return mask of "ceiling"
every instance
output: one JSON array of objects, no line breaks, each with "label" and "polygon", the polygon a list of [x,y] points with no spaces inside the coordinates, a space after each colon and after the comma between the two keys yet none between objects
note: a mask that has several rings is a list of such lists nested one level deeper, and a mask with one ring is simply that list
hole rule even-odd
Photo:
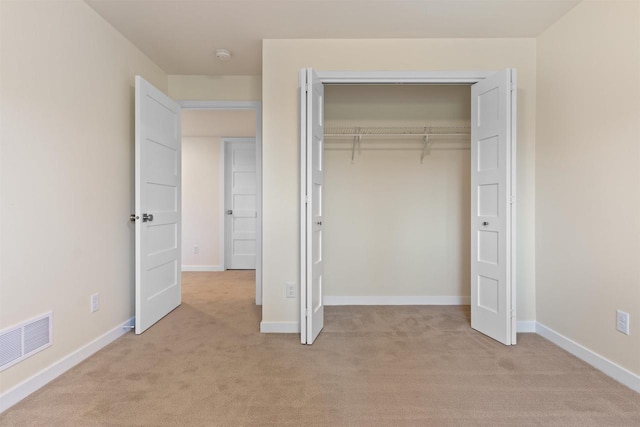
[{"label": "ceiling", "polygon": [[[262,39],[349,38],[501,38],[536,37],[577,4],[581,0],[86,0],[84,1],[150,58],[168,74],[205,75],[260,75],[262,71]],[[226,62],[217,61],[214,54],[217,48],[231,49],[232,59]]]}]

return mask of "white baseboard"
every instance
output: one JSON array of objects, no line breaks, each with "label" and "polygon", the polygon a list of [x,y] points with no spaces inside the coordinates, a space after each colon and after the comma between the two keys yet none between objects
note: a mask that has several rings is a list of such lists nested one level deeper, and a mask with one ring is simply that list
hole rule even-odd
[{"label": "white baseboard", "polygon": [[516,328],[517,333],[536,333],[536,322],[534,321],[517,321]]},{"label": "white baseboard", "polygon": [[124,327],[134,325],[134,318],[131,318],[99,337],[46,368],[0,395],[0,414],[6,410],[59,376],[64,373],[131,330],[132,329]]},{"label": "white baseboard", "polygon": [[224,267],[219,265],[182,265],[181,271],[186,272],[218,272],[225,271]]},{"label": "white baseboard", "polygon": [[633,373],[587,348],[564,336],[538,322],[536,328],[536,332],[543,337],[582,360],[624,385],[635,391],[640,393],[640,376]]},{"label": "white baseboard", "polygon": [[300,322],[266,322],[262,321],[260,324],[260,333],[300,333]]},{"label": "white baseboard", "polygon": [[324,305],[329,306],[356,305],[470,305],[470,297],[460,296],[323,296]]}]

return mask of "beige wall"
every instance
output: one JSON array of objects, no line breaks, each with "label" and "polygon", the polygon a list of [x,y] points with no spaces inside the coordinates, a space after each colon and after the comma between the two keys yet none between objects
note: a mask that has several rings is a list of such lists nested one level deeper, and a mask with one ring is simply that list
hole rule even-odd
[{"label": "beige wall", "polygon": [[[222,172],[223,168],[221,137],[256,137],[255,110],[183,110],[182,115],[182,260],[183,268],[198,267],[207,269],[222,269],[223,253],[221,236],[224,232],[222,220],[223,204]],[[194,254],[194,245],[199,246],[199,254]]]},{"label": "beige wall", "polygon": [[169,96],[176,100],[239,101],[257,101],[261,100],[262,92],[261,93],[262,83],[261,76],[248,75],[242,76],[210,76],[170,75],[168,78],[168,92]]},{"label": "beige wall", "polygon": [[298,230],[299,216],[299,150],[298,119],[299,115],[298,78],[299,70],[304,67],[312,67],[321,70],[496,70],[512,66],[518,69],[518,209],[518,271],[518,320],[533,320],[535,316],[534,285],[535,281],[534,226],[534,172],[536,45],[535,39],[457,39],[395,40],[265,40],[263,44],[263,160],[264,224],[263,271],[263,322],[299,322],[299,300],[285,298],[284,285],[287,281],[299,282]]},{"label": "beige wall", "polygon": [[[438,297],[445,296],[468,297],[470,278],[470,180],[469,135],[453,138],[433,137],[434,149],[420,162],[423,137],[395,138],[364,137],[361,141],[362,151],[351,161],[352,138],[325,139],[323,205],[324,296],[415,296]],[[325,131],[338,127],[469,126],[470,114],[470,86],[354,85],[327,85],[325,89]],[[448,147],[462,150],[441,150]]]},{"label": "beige wall", "polygon": [[[537,320],[550,328],[635,373],[640,374],[640,45],[640,3],[635,1],[584,1],[538,37],[538,57],[536,175]],[[616,308],[630,313],[632,335],[626,336],[616,331]]]},{"label": "beige wall", "polygon": [[[0,328],[5,328],[50,310],[54,313],[54,333],[53,346],[0,373],[0,394],[39,371],[75,351],[133,316],[134,268],[133,264],[134,230],[127,217],[133,210],[134,112],[134,74],[140,74],[162,90],[166,90],[167,76],[82,1],[7,2],[1,1],[1,51],[0,86],[2,100],[1,161],[1,230]],[[94,293],[100,293],[100,311],[90,315],[90,296]]]}]

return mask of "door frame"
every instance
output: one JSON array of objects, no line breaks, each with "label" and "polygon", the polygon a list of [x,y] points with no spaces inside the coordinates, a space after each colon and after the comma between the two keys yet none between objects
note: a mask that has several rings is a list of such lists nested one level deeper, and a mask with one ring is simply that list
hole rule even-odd
[{"label": "door frame", "polygon": [[[262,181],[262,101],[200,101],[176,100],[183,110],[251,110],[255,111],[256,119],[256,134],[255,138],[256,144],[256,175],[257,179],[256,196],[257,221],[256,226],[256,250],[255,301],[256,305],[262,305],[262,240],[262,200],[263,196]],[[224,267],[224,250],[222,253],[222,264]],[[222,233],[224,241],[224,227]],[[224,164],[224,160],[220,163]]]},{"label": "door frame", "polygon": [[[473,84],[483,80],[497,71],[323,71],[314,69],[321,82],[325,84],[451,84]],[[516,151],[517,135],[515,131],[517,118],[516,111],[516,102],[511,102],[511,135],[512,139],[511,162],[511,216],[510,243],[509,241],[510,262],[507,266],[507,274],[510,290],[510,299],[508,303],[511,314],[511,340],[515,345],[517,332],[516,323],[516,212]],[[299,295],[306,295],[306,263],[303,256],[306,245],[306,208],[305,204],[306,190],[302,178],[306,176],[306,142],[301,139],[300,146],[300,240],[299,254],[300,258],[300,286]],[[301,342],[307,342],[306,319],[301,300],[300,325]],[[305,119],[300,117],[301,133],[306,127]],[[300,91],[306,89],[300,85]]]},{"label": "door frame", "polygon": [[[228,167],[227,162],[228,144],[231,144],[235,142],[253,142],[257,149],[257,138],[253,137],[221,137],[220,140],[221,144],[220,151],[222,161],[221,174],[221,190],[220,192],[221,196],[220,200],[221,212],[221,226],[224,231],[221,238],[221,244],[220,248],[221,252],[221,264],[224,270],[227,270],[227,263],[228,259],[227,254],[228,249],[227,244],[227,228],[229,225],[226,212],[228,208],[227,201],[228,190],[227,192],[228,181],[226,176]],[[256,186],[261,181],[257,178]],[[256,252],[257,250],[257,234],[256,235]],[[257,233],[257,220],[256,222],[256,233]],[[256,260],[256,267],[257,265],[257,258]]]}]

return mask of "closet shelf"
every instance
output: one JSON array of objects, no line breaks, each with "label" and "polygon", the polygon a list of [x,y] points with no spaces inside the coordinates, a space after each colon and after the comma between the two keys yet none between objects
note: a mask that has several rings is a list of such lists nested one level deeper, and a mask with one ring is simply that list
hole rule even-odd
[{"label": "closet shelf", "polygon": [[[426,155],[430,154],[431,149],[468,149],[469,144],[470,128],[463,126],[423,126],[401,127],[344,127],[326,126],[324,136],[328,143],[325,145],[325,149],[351,151],[351,161],[354,162],[356,151],[369,150],[421,150],[420,162],[422,163]],[[364,138],[371,139],[370,143],[380,143],[374,139],[380,140],[399,139],[405,140],[418,139],[414,141],[388,143],[384,146],[362,147]],[[458,142],[457,146],[450,146],[446,148],[434,147],[434,142],[437,140],[444,142],[448,140],[447,145]],[[351,148],[343,148],[339,146],[345,142],[350,143]],[[460,137],[464,137],[465,142],[460,146]],[[333,144],[329,141],[334,140]]]}]

